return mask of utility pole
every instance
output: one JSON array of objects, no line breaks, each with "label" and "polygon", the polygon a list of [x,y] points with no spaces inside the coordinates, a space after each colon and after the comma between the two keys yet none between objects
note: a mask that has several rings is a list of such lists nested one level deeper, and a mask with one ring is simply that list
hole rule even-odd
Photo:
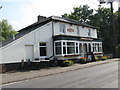
[{"label": "utility pole", "polygon": [[3,6],[0,6],[0,10],[2,7]]},{"label": "utility pole", "polygon": [[117,45],[117,39],[116,35],[115,22],[114,17],[115,19],[113,12],[113,2],[116,0],[99,0],[100,4],[109,3],[110,4],[111,14],[112,14],[111,17],[112,26],[113,36],[113,49],[114,47],[113,51],[114,49],[113,53],[114,51],[114,56],[117,57],[117,50],[115,48]]}]

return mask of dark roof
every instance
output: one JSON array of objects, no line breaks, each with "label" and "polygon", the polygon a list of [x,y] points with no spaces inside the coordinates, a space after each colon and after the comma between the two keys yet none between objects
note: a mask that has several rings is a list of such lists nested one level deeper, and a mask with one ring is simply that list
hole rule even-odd
[{"label": "dark roof", "polygon": [[[71,19],[63,17],[60,17],[52,16],[47,18],[43,17],[45,19],[39,20],[39,22],[34,23],[18,31],[19,33],[15,35],[15,39],[12,38],[12,37],[8,39],[6,39],[6,40],[2,42],[2,46],[0,46],[1,47],[2,47],[14,41],[27,34],[31,32],[32,31],[33,31],[37,28],[51,21],[51,20],[55,20],[64,22],[66,22],[58,19],[62,19],[65,20],[70,21],[66,23],[69,23],[79,25],[92,28],[97,28],[95,27],[90,25],[84,24],[78,21]],[[52,17],[56,17],[56,19],[54,18]],[[41,17],[40,15],[39,17]]]}]

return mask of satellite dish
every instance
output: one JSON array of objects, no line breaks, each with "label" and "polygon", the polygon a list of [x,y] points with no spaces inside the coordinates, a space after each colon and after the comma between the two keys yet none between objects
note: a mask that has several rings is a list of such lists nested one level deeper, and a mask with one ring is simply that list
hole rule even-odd
[{"label": "satellite dish", "polygon": [[2,7],[3,6],[0,6],[0,10]]}]

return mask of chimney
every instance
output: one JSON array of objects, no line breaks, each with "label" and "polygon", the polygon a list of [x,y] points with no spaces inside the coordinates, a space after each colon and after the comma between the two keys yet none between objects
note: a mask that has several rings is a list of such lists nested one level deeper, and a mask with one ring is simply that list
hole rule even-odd
[{"label": "chimney", "polygon": [[39,22],[43,21],[47,19],[45,16],[40,16],[39,14],[38,18],[38,22]]}]

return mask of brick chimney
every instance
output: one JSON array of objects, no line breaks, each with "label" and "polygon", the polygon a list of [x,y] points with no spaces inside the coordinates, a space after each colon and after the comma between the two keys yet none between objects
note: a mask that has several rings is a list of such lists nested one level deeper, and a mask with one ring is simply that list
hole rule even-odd
[{"label": "brick chimney", "polygon": [[39,22],[43,21],[47,19],[45,16],[40,16],[39,14],[38,18],[38,22]]}]

